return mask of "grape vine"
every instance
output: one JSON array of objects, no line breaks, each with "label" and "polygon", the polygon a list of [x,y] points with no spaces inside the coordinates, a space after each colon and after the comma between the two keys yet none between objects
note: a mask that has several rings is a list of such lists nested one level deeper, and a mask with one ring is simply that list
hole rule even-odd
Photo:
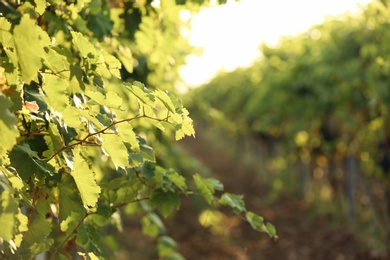
[{"label": "grape vine", "polygon": [[[167,217],[179,208],[181,195],[202,195],[210,205],[219,204],[230,206],[237,214],[245,214],[246,219],[254,229],[276,238],[275,228],[253,212],[247,211],[242,197],[225,192],[219,199],[214,190],[222,190],[222,185],[197,174],[193,176],[194,188],[190,189],[189,181],[172,169],[166,169],[156,164],[156,157],[150,139],[158,131],[163,131],[168,138],[180,139],[194,135],[192,120],[177,96],[173,94],[173,87],[165,88],[167,75],[174,75],[177,64],[167,65],[166,61],[182,55],[186,45],[174,37],[175,30],[168,30],[178,16],[179,6],[172,1],[164,1],[163,8],[153,6],[151,1],[101,1],[97,0],[73,1],[37,0],[33,1],[1,1],[0,23],[0,144],[0,255],[17,259],[29,259],[44,252],[51,259],[74,259],[77,255],[90,259],[102,259],[105,255],[99,233],[103,226],[112,224],[121,214],[120,208],[133,204],[143,210],[144,216],[140,221],[145,232],[158,240],[158,248],[161,257],[180,257],[171,239],[162,232],[163,227],[159,216]],[[167,50],[152,47],[162,45],[161,37],[181,47],[167,58]],[[149,87],[138,81],[145,58],[149,73],[145,80]],[[172,7],[176,11],[164,16],[158,14],[164,12],[165,7]],[[131,21],[137,26],[125,29],[122,25]],[[164,29],[154,31],[159,26]]]}]

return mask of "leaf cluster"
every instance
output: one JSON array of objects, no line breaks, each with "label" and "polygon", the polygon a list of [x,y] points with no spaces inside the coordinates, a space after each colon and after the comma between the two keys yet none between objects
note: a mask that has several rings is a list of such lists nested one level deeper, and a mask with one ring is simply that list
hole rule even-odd
[{"label": "leaf cluster", "polygon": [[[120,209],[124,207],[128,211],[142,212],[141,222],[144,233],[157,238],[157,247],[161,257],[179,257],[174,241],[166,235],[160,216],[167,217],[180,207],[180,196],[199,192],[209,202],[213,201],[214,188],[221,189],[221,184],[195,175],[196,189],[191,191],[184,178],[174,170],[158,166],[154,149],[149,145],[157,143],[156,133],[163,133],[171,140],[173,136],[177,140],[194,135],[192,120],[178,97],[163,84],[157,88],[158,82],[166,82],[168,72],[176,73],[175,64],[169,64],[177,57],[166,57],[167,52],[176,55],[187,51],[172,52],[170,43],[181,44],[172,28],[177,28],[178,8],[173,1],[165,1],[168,7],[174,7],[161,20],[159,14],[163,8],[153,7],[151,1],[141,2],[136,5],[135,1],[111,2],[96,0],[72,1],[37,0],[0,2],[5,11],[0,19],[0,224],[0,255],[17,259],[29,259],[41,253],[48,253],[50,259],[73,259],[79,256],[98,260],[105,255],[106,248],[99,236],[102,226],[115,223],[120,229]],[[148,80],[153,87],[147,87],[139,81],[141,77],[132,71],[144,72],[156,81]],[[247,219],[255,229],[275,235],[256,221],[251,217]],[[121,22],[135,21],[136,26],[132,32],[120,26]],[[147,57],[147,68],[138,67],[143,57]],[[124,70],[132,75],[132,79],[124,78]],[[142,14],[139,20],[131,15]],[[129,40],[132,51],[126,45]],[[227,203],[236,211],[234,204]],[[163,29],[155,31],[157,25]]]}]

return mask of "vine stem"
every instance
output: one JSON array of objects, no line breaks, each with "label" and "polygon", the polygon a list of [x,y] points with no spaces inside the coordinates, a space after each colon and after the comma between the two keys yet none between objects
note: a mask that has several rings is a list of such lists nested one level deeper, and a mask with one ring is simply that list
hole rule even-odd
[{"label": "vine stem", "polygon": [[54,260],[54,258],[58,253],[60,249],[71,237],[76,231],[86,218],[90,215],[94,214],[95,213],[90,213],[86,212],[86,213],[83,217],[77,224],[70,234],[56,247],[53,253],[50,258],[50,260]]},{"label": "vine stem", "polygon": [[87,142],[87,139],[93,136],[100,134],[105,134],[105,130],[106,131],[113,126],[125,122],[129,122],[139,118],[146,118],[154,120],[161,122],[166,121],[168,121],[169,117],[169,116],[166,117],[162,119],[156,118],[151,117],[144,114],[139,114],[131,118],[124,119],[117,121],[111,123],[111,124],[96,132],[92,133],[89,132],[85,137],[77,142],[63,147],[48,158],[48,161],[52,159],[58,155],[58,154],[67,149],[77,145],[81,145]]},{"label": "vine stem", "polygon": [[[32,203],[27,215],[28,223],[27,222],[27,227],[29,227],[30,226],[32,217],[35,211],[35,207],[38,197],[39,188],[37,187],[35,187],[33,193]],[[28,229],[23,235],[23,239],[25,238],[27,234],[30,229]]]}]

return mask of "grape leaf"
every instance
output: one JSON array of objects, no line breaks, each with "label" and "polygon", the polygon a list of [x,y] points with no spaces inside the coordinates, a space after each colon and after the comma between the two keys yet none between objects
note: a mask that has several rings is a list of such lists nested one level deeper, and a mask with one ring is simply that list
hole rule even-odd
[{"label": "grape leaf", "polygon": [[142,83],[135,81],[132,85],[128,83],[124,83],[124,86],[139,99],[142,103],[151,107],[154,107],[154,97],[145,87]]},{"label": "grape leaf", "polygon": [[180,205],[180,198],[178,193],[169,191],[165,192],[160,189],[156,189],[158,190],[154,190],[151,196],[150,201],[152,207],[157,207],[164,217],[168,217],[173,211],[178,209]]},{"label": "grape leaf", "polygon": [[246,218],[249,223],[254,230],[260,231],[264,231],[264,219],[256,214],[250,211],[249,210],[246,214]]},{"label": "grape leaf", "polygon": [[278,237],[276,233],[276,228],[271,223],[267,223],[265,226],[265,229],[269,236],[275,238],[277,238]]},{"label": "grape leaf", "polygon": [[158,238],[158,242],[157,247],[159,252],[159,256],[164,258],[166,257],[169,259],[176,251],[177,245],[175,241],[170,237],[166,236],[162,236]]},{"label": "grape leaf", "polygon": [[96,49],[95,48],[89,40],[81,34],[82,33],[72,31],[71,34],[73,39],[72,40],[73,44],[77,47],[80,52],[81,56],[85,58],[88,57],[96,57],[97,55]]},{"label": "grape leaf", "polygon": [[106,64],[108,68],[113,75],[118,78],[120,77],[120,74],[119,69],[120,69],[122,65],[120,61],[115,57],[109,54],[105,51],[103,51],[104,61]]},{"label": "grape leaf", "polygon": [[69,70],[70,65],[65,55],[59,53],[58,51],[62,51],[58,48],[50,48],[47,55],[44,60],[44,64],[52,71],[56,73],[60,72],[61,76],[65,76],[70,77],[70,73],[71,72],[67,71],[66,74],[64,70]]},{"label": "grape leaf", "polygon": [[[69,174],[64,174],[61,179],[59,186],[58,184],[59,194],[59,219],[61,223],[66,219],[68,223],[70,220],[81,219],[85,212],[84,206],[79,193],[75,192],[77,188],[76,184],[73,178]],[[64,224],[60,224],[69,226],[71,224]],[[72,217],[68,219],[69,215]],[[67,226],[60,226],[64,228]],[[65,229],[62,231],[66,231]]]},{"label": "grape leaf", "polygon": [[15,144],[16,144],[16,140],[19,136],[19,132],[16,126],[17,119],[8,109],[12,104],[5,95],[0,94],[0,130],[1,128],[0,135],[0,141],[1,145],[0,152],[0,157],[4,155],[6,151],[10,151]]},{"label": "grape leaf", "polygon": [[16,145],[12,150],[9,155],[12,164],[13,164],[21,178],[24,180],[26,180],[30,177],[36,174],[37,175],[43,178],[44,176],[54,174],[54,167],[48,164],[46,160],[41,160],[37,152],[32,150],[28,144],[25,143],[20,145]]},{"label": "grape leaf", "polygon": [[185,182],[185,178],[172,169],[168,169],[164,174],[165,178],[166,177],[180,189],[180,190],[185,191],[187,190],[187,186]]},{"label": "grape leaf", "polygon": [[13,48],[14,48],[14,40],[11,33],[10,34],[12,24],[5,18],[4,17],[0,17],[0,28],[3,30],[0,30],[0,42],[3,46],[4,49]]},{"label": "grape leaf", "polygon": [[0,195],[0,224],[1,228],[0,231],[0,238],[4,239],[6,241],[10,241],[14,236],[16,221],[16,217],[18,213],[18,204],[17,200],[13,197],[11,193],[7,191],[2,191]]},{"label": "grape leaf", "polygon": [[224,190],[224,186],[223,183],[222,183],[217,179],[213,178],[209,178],[208,181],[209,179],[212,184],[215,190],[222,191]]},{"label": "grape leaf", "polygon": [[35,9],[38,14],[41,15],[45,12],[46,6],[46,0],[37,0],[35,1],[36,5],[36,9]]},{"label": "grape leaf", "polygon": [[207,179],[202,178],[199,174],[195,174],[193,177],[196,186],[199,192],[207,202],[207,203],[211,205],[214,200],[213,194],[215,193],[214,187],[211,181]]},{"label": "grape leaf", "polygon": [[123,142],[122,143],[122,139],[119,135],[113,134],[103,134],[102,133],[101,138],[103,141],[103,147],[104,149],[108,154],[111,158],[115,165],[119,167],[129,165],[128,158],[128,154],[127,149]]},{"label": "grape leaf", "polygon": [[150,236],[154,238],[158,236],[158,235],[166,232],[166,229],[164,225],[159,216],[152,212],[150,212],[141,219],[142,228],[142,232],[145,234]]},{"label": "grape leaf", "polygon": [[95,91],[87,91],[85,94],[90,97],[90,98],[96,102],[101,105],[106,106],[110,108],[120,108],[121,104],[122,104],[122,100],[116,93],[112,92],[108,92],[106,95],[106,98],[102,93]]},{"label": "grape leaf", "polygon": [[126,70],[130,73],[134,72],[133,71],[133,69],[134,63],[132,54],[129,48],[120,47],[118,51],[117,50],[118,58],[121,62]]},{"label": "grape leaf", "polygon": [[25,83],[29,83],[33,80],[38,82],[38,72],[42,65],[41,58],[45,56],[45,52],[43,48],[42,43],[40,39],[38,30],[34,20],[30,18],[30,14],[25,14],[22,18],[19,25],[15,26],[14,31],[14,40],[15,42],[17,55],[21,71],[22,77]]},{"label": "grape leaf", "polygon": [[150,161],[151,162],[156,162],[154,150],[149,146],[145,144],[141,144],[140,147],[140,153],[144,160]]},{"label": "grape leaf", "polygon": [[43,241],[50,233],[51,231],[51,223],[43,216],[37,212],[33,215],[33,216],[29,221],[28,231],[26,234],[25,239],[28,243],[32,244]]},{"label": "grape leaf", "polygon": [[80,193],[80,196],[85,206],[89,206],[94,207],[99,197],[101,189],[97,184],[95,179],[94,174],[91,169],[90,169],[86,160],[81,153],[83,152],[79,146],[75,148],[74,155],[75,153],[72,175],[74,179],[78,189]]},{"label": "grape leaf", "polygon": [[221,204],[230,206],[233,210],[236,213],[240,213],[244,211],[246,211],[245,204],[243,200],[243,196],[241,195],[232,194],[228,193],[224,193],[221,197],[220,202]]},{"label": "grape leaf", "polygon": [[121,136],[123,141],[129,143],[131,147],[131,149],[135,152],[139,152],[140,150],[139,143],[136,135],[131,124],[128,122],[122,122],[124,123],[117,124],[117,128],[120,136]]},{"label": "grape leaf", "polygon": [[83,246],[84,247],[88,248],[92,251],[101,255],[101,249],[103,248],[101,244],[100,239],[101,236],[98,229],[89,224],[85,224],[80,225],[77,231],[77,235],[76,239],[77,243]]},{"label": "grape leaf", "polygon": [[153,92],[155,93],[155,95],[164,105],[170,112],[175,113],[175,107],[167,93],[161,90],[157,90]]},{"label": "grape leaf", "polygon": [[66,91],[69,86],[69,81],[63,78],[53,75],[49,74],[45,74],[44,79],[43,89],[45,93],[46,97],[47,95],[46,103],[50,106],[56,111],[61,111],[66,108],[67,104],[69,103],[68,96],[66,92]]}]

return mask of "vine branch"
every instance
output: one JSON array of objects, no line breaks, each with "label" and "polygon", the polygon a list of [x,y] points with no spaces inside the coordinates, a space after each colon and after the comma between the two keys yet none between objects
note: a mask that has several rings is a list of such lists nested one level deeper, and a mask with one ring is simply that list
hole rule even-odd
[{"label": "vine branch", "polygon": [[100,146],[100,144],[94,142],[92,143],[86,140],[90,139],[89,138],[99,134],[106,134],[105,132],[110,128],[118,124],[126,122],[130,122],[136,119],[141,118],[146,118],[154,120],[161,122],[168,122],[169,116],[169,115],[166,117],[162,119],[156,118],[149,116],[145,115],[145,113],[141,114],[139,114],[131,118],[124,119],[112,122],[112,123],[107,126],[96,132],[92,133],[89,130],[87,136],[75,143],[71,144],[68,145],[63,147],[47,159],[51,160],[63,151],[67,149],[75,146],[78,145],[92,144],[93,145]]}]

